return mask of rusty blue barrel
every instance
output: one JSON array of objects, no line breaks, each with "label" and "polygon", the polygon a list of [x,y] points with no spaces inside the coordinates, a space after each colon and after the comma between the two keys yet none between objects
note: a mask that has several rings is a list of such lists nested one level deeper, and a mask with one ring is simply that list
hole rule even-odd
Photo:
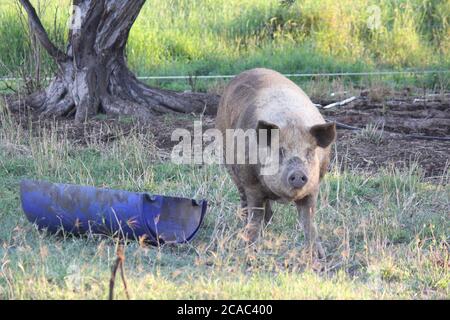
[{"label": "rusty blue barrel", "polygon": [[102,234],[124,238],[144,240],[152,244],[173,243],[183,243],[192,239],[200,227],[205,215],[208,201],[149,194],[144,192],[133,192],[67,184],[50,183],[45,181],[23,180],[21,184],[21,197],[22,207],[29,221],[36,224],[40,229],[45,229],[52,233],[66,232],[77,235],[86,234]]}]

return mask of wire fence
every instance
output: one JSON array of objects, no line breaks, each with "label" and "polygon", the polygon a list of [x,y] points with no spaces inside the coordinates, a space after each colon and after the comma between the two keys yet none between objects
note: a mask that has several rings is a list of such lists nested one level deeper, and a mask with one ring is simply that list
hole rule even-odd
[{"label": "wire fence", "polygon": [[[450,70],[412,70],[408,71],[385,71],[363,72],[349,72],[327,73],[288,73],[283,75],[290,78],[302,78],[331,77],[364,76],[362,77],[378,76],[401,75],[430,74],[443,74],[450,73]],[[200,79],[226,79],[235,77],[237,75],[171,75],[167,76],[136,76],[140,80],[177,80]],[[0,82],[10,81],[11,82],[18,82],[23,80],[22,78],[12,77],[1,77]],[[53,78],[46,78],[46,80],[50,80]]]},{"label": "wire fence", "polygon": [[[329,73],[293,73],[283,74],[284,76],[292,78],[309,77],[329,77],[352,76],[367,76],[390,75],[413,74],[435,74],[450,73],[450,70],[423,70],[419,71],[387,71],[365,72],[351,72]],[[221,79],[232,78],[237,75],[199,75],[197,76],[193,75],[188,76],[141,76],[137,78],[144,80],[165,80],[163,79],[172,80],[180,80],[193,78],[200,79]]]}]

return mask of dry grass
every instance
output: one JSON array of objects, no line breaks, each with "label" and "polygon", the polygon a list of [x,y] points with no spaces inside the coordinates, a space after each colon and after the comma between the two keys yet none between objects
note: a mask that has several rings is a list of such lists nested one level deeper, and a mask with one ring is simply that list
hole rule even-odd
[{"label": "dry grass", "polygon": [[[245,247],[241,237],[243,222],[238,214],[238,194],[226,172],[218,166],[179,166],[158,160],[152,137],[131,131],[127,134],[116,133],[117,139],[108,142],[94,137],[88,144],[75,142],[68,138],[69,134],[56,122],[36,136],[18,126],[4,110],[0,118],[0,299],[102,299],[107,298],[111,264],[115,261],[115,239],[91,237],[79,238],[68,236],[59,238],[40,232],[26,220],[19,203],[18,182],[24,177],[71,183],[76,183],[209,199],[209,209],[203,227],[192,243],[176,246],[147,247],[133,241],[125,246],[125,271],[131,298],[140,299],[196,298],[248,299],[372,299],[424,299],[449,298],[449,235],[450,190],[448,185],[425,183],[414,164],[407,170],[388,168],[375,175],[354,172],[335,160],[331,171],[322,184],[318,214],[318,226],[328,254],[326,263],[315,261],[302,253],[303,235],[297,223],[294,207],[276,205],[274,219],[265,231],[264,237],[252,248]],[[126,298],[122,286],[117,286],[116,297]]]}]

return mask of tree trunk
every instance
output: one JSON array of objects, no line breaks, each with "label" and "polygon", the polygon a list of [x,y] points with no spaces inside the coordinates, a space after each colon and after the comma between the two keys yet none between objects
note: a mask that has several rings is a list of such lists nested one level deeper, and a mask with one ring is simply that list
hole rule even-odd
[{"label": "tree trunk", "polygon": [[33,7],[28,0],[19,0],[27,12],[32,30],[42,45],[58,64],[58,73],[46,89],[28,96],[25,100],[14,104],[16,107],[26,105],[46,115],[57,116],[65,116],[75,113],[76,122],[82,122],[100,112],[117,115],[131,115],[146,119],[155,113],[174,112],[192,113],[191,112],[215,114],[218,102],[218,96],[199,93],[179,93],[174,91],[151,88],[140,82],[127,67],[125,56],[125,48],[130,30],[146,0],[73,0],[74,14],[69,35],[69,44],[65,53],[52,44]]}]

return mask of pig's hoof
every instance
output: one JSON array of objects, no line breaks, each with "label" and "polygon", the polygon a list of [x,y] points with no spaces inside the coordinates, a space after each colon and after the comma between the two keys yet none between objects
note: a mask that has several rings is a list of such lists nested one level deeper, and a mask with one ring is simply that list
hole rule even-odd
[{"label": "pig's hoof", "polygon": [[320,242],[316,242],[316,243],[310,246],[305,248],[305,253],[310,256],[314,258],[316,258],[320,260],[324,260],[326,258],[325,251],[322,246]]},{"label": "pig's hoof", "polygon": [[258,239],[258,236],[249,235],[245,234],[244,236],[244,240],[247,245],[252,245],[256,243]]},{"label": "pig's hoof", "polygon": [[244,232],[243,238],[247,245],[251,245],[255,243],[258,240],[259,236],[259,231],[252,228],[250,229],[246,229]]}]

